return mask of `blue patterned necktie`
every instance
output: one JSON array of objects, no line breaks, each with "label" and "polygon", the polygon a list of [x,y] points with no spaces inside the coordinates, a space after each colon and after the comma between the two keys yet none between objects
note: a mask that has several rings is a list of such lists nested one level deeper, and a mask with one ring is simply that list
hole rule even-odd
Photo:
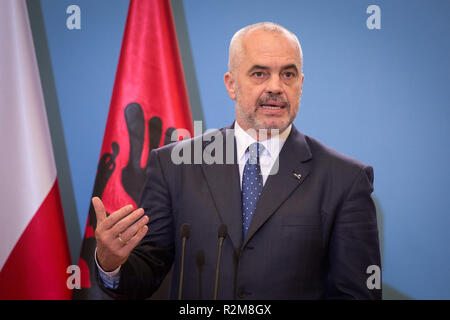
[{"label": "blue patterned necktie", "polygon": [[263,179],[261,174],[261,170],[259,162],[259,156],[264,147],[260,144],[256,142],[249,146],[249,158],[246,163],[244,168],[242,180],[242,200],[243,222],[243,234],[245,238],[247,232],[256,207],[256,204],[263,188]]}]

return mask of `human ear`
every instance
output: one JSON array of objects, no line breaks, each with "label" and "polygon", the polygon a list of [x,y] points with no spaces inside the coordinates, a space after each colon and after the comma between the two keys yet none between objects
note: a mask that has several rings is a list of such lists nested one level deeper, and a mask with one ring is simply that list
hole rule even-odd
[{"label": "human ear", "polygon": [[233,74],[231,72],[227,72],[224,76],[224,81],[227,91],[229,95],[232,100],[236,100],[235,86],[235,82]]},{"label": "human ear", "polygon": [[301,73],[300,80],[300,95],[302,95],[302,91],[304,79],[304,75],[305,74]]}]

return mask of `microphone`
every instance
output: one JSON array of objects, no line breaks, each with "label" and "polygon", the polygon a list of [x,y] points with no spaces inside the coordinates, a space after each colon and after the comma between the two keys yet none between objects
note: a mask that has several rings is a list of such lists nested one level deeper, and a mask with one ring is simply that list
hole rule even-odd
[{"label": "microphone", "polygon": [[198,268],[199,280],[199,298],[200,300],[203,299],[202,294],[202,274],[203,266],[205,263],[205,254],[203,250],[199,250],[197,253],[196,258],[196,263]]},{"label": "microphone", "polygon": [[185,248],[187,239],[190,237],[190,225],[186,223],[181,226],[182,250],[180,276],[179,283],[178,300],[181,300],[182,296],[183,283],[184,269],[184,264]]},{"label": "microphone", "polygon": [[220,269],[221,254],[222,252],[223,242],[227,235],[227,227],[225,224],[221,224],[218,229],[218,235],[219,241],[218,254],[216,268],[216,274],[214,290],[214,300],[217,300],[218,286],[219,275]]}]

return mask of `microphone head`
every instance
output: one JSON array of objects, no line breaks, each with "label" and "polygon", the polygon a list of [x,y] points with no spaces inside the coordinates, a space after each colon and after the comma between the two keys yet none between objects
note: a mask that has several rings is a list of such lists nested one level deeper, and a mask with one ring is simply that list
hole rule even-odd
[{"label": "microphone head", "polygon": [[181,238],[189,238],[190,236],[190,225],[186,223],[184,223],[181,227]]},{"label": "microphone head", "polygon": [[221,224],[218,229],[218,237],[221,238],[226,238],[227,234],[227,225],[223,224]]},{"label": "microphone head", "polygon": [[199,250],[197,253],[196,258],[196,262],[199,267],[203,266],[205,263],[205,255],[204,250]]}]

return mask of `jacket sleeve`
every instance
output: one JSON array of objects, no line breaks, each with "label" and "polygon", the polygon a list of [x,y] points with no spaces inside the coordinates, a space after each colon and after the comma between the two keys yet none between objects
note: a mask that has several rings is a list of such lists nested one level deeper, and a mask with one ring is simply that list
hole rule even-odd
[{"label": "jacket sleeve", "polygon": [[327,282],[327,298],[332,299],[381,299],[382,294],[381,285],[381,265],[376,210],[371,194],[373,190],[373,168],[368,166],[360,169],[335,217],[334,225],[329,245]]}]

